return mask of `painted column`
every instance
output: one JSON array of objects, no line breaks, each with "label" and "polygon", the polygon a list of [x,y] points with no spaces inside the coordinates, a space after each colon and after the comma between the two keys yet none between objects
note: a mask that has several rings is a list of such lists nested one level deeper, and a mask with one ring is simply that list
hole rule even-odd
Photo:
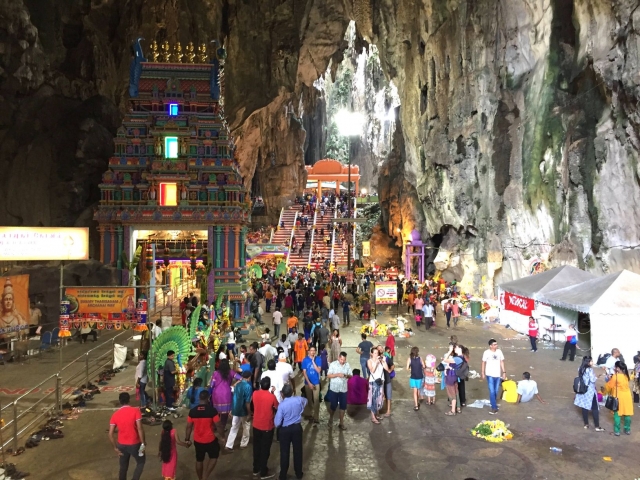
[{"label": "painted column", "polygon": [[233,230],[234,230],[235,247],[234,254],[234,268],[238,269],[239,267],[240,269],[240,252],[239,254],[240,246],[240,227],[235,226]]},{"label": "painted column", "polygon": [[[215,263],[216,269],[220,269],[222,266],[222,227],[217,225],[215,228],[216,233],[215,238],[216,245],[215,250],[216,248],[216,254]],[[222,279],[217,280],[218,283],[222,282]]]},{"label": "painted column", "polygon": [[100,262],[104,264],[105,256],[105,252],[104,248],[105,248],[104,240],[104,236],[105,232],[104,227],[100,226],[99,225],[98,230],[98,231],[100,235],[100,248],[99,252],[100,258]]},{"label": "painted column", "polygon": [[[225,269],[228,268],[229,254],[229,232],[230,230],[228,226],[224,226],[224,249],[223,266]],[[225,284],[228,280],[229,279],[225,279]]]},{"label": "painted column", "polygon": [[244,268],[246,265],[246,237],[248,230],[249,229],[245,226],[241,228],[241,232],[240,245],[241,245],[240,252],[240,268]]},{"label": "painted column", "polygon": [[[218,256],[213,253],[215,252],[214,247],[214,227],[209,226],[207,230],[207,234],[208,252],[210,252],[210,262],[212,266],[209,273],[208,277],[207,292],[208,298],[213,302],[215,290],[215,270],[213,267],[215,261]],[[213,259],[211,256],[213,255],[215,255]]]},{"label": "painted column", "polygon": [[110,226],[110,262],[111,264],[115,264],[115,247],[116,243],[115,238],[115,226],[111,225],[113,226]]}]

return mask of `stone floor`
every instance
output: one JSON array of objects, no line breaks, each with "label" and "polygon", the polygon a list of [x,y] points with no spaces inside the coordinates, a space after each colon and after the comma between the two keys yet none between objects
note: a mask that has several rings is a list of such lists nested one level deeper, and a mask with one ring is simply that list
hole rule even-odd
[{"label": "stone floor", "polygon": [[[455,418],[445,416],[447,396],[438,390],[436,406],[423,405],[418,413],[413,410],[407,372],[401,369],[394,381],[393,415],[377,426],[370,423],[367,410],[357,412],[346,420],[348,430],[344,432],[327,426],[328,412],[321,407],[321,426],[314,428],[304,423],[304,478],[313,480],[442,479],[583,479],[587,477],[614,479],[640,479],[639,433],[634,424],[632,436],[611,437],[612,419],[608,411],[601,409],[601,424],[608,432],[600,433],[583,429],[580,411],[573,406],[572,382],[579,362],[559,362],[560,351],[543,347],[535,354],[530,352],[527,338],[514,339],[514,332],[497,325],[484,325],[477,321],[465,320],[455,329],[443,329],[443,319],[438,318],[438,326],[428,332],[421,331],[409,339],[398,340],[397,365],[404,366],[411,346],[419,346],[421,354],[433,353],[440,357],[446,351],[449,335],[456,334],[460,342],[471,348],[471,369],[480,371],[480,359],[489,338],[496,337],[505,355],[507,372],[518,381],[523,371],[529,371],[538,383],[541,396],[548,402],[542,405],[536,400],[522,405],[502,404],[498,418],[510,424],[515,436],[513,440],[499,444],[488,443],[470,436],[469,430],[482,420],[492,419],[487,409],[467,408]],[[88,478],[99,480],[117,478],[117,460],[107,440],[108,421],[117,401],[117,391],[133,385],[133,367],[111,380],[109,391],[97,396],[78,420],[66,421],[64,439],[44,442],[37,448],[11,460],[35,479],[83,480]],[[250,448],[221,456],[213,478],[239,479],[251,477],[252,454]],[[160,462],[155,454],[159,440],[159,427],[146,427],[149,454],[143,478],[160,478]],[[354,350],[359,340],[359,321],[343,331],[344,346],[353,369],[359,364]],[[178,479],[195,479],[193,450],[180,448]],[[488,397],[486,383],[477,379],[469,381],[467,388],[468,403]],[[271,468],[278,470],[280,448],[274,442],[270,462]],[[183,436],[185,419],[179,418],[173,423]],[[551,454],[549,450],[553,446],[563,448],[562,455]],[[604,461],[602,457],[611,457],[611,462]]]}]

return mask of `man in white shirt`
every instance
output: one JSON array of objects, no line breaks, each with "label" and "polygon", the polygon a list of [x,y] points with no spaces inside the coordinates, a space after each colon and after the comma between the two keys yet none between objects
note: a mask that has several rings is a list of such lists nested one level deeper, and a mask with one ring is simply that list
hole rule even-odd
[{"label": "man in white shirt", "polygon": [[605,369],[607,381],[615,372],[615,362],[619,361],[620,353],[619,349],[615,348],[611,352],[611,356],[607,360],[603,367]]},{"label": "man in white shirt", "polygon": [[502,352],[498,347],[496,339],[490,339],[488,343],[490,348],[483,353],[482,362],[482,378],[487,380],[490,395],[491,409],[490,414],[494,415],[498,412],[497,399],[497,395],[500,385],[500,378],[506,378],[506,373],[504,365],[504,356]]},{"label": "man in white shirt", "polygon": [[343,422],[347,404],[348,379],[354,375],[350,366],[346,361],[348,355],[344,352],[340,352],[338,360],[332,362],[329,366],[327,377],[330,381],[329,388],[326,399],[330,401],[330,415],[329,426],[333,426],[333,416],[339,405],[340,407],[340,413],[339,430],[347,430]]},{"label": "man in white shirt", "polygon": [[332,330],[339,330],[341,327],[341,320],[337,313],[335,313],[330,317],[331,325]]},{"label": "man in white shirt", "polygon": [[518,398],[517,403],[523,403],[528,402],[532,400],[534,396],[542,403],[546,403],[540,396],[538,392],[537,383],[533,380],[531,380],[529,372],[524,372],[522,381],[518,382],[517,388]]},{"label": "man in white shirt", "polygon": [[[287,361],[287,357],[284,353],[280,353],[278,357],[278,361],[275,367],[276,372],[280,377],[282,382],[282,386],[290,384],[295,392],[295,385],[294,374],[292,366]],[[280,395],[280,391],[276,396]]]},{"label": "man in white shirt", "polygon": [[36,306],[35,302],[30,302],[29,313],[30,318],[29,325],[29,336],[33,336],[37,334],[37,330],[41,320],[42,314],[40,309]]},{"label": "man in white shirt", "polygon": [[298,339],[298,337],[297,328],[294,328],[292,332],[288,334],[288,339],[290,346],[289,355],[291,364],[294,365],[294,348],[295,344]]},{"label": "man in white shirt", "polygon": [[151,334],[152,340],[155,340],[162,332],[161,324],[161,320],[160,319],[155,322],[155,323],[152,328]]},{"label": "man in white shirt", "polygon": [[146,405],[147,401],[145,389],[148,382],[147,370],[146,351],[139,355],[139,362],[136,368],[135,375],[135,383],[136,387],[139,391],[140,401],[140,409],[144,409]]},{"label": "man in white shirt", "polygon": [[281,348],[282,348],[285,355],[287,357],[289,356],[289,352],[291,348],[291,344],[286,334],[282,334],[282,335],[276,346],[276,349]]},{"label": "man in white shirt", "polygon": [[266,361],[268,362],[268,360],[273,359],[277,357],[277,349],[270,344],[271,343],[266,343],[264,346],[259,348],[258,352],[262,354]]},{"label": "man in white shirt", "polygon": [[431,326],[433,322],[434,309],[432,304],[429,301],[425,302],[422,309],[423,313],[425,326],[427,330],[430,329]]},{"label": "man in white shirt", "polygon": [[280,326],[282,322],[282,313],[281,313],[279,308],[276,308],[276,311],[272,314],[273,319],[274,333],[275,337],[278,339],[280,330]]},{"label": "man in white shirt", "polygon": [[282,375],[276,371],[276,362],[273,358],[267,362],[267,368],[268,370],[262,373],[262,379],[269,377],[271,381],[271,385],[270,390],[275,395],[280,403],[282,399],[281,391],[284,384]]}]

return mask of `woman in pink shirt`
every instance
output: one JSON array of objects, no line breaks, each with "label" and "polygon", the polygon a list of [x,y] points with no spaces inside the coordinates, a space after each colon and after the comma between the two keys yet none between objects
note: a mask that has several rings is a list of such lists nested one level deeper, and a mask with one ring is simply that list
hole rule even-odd
[{"label": "woman in pink shirt", "polygon": [[457,326],[459,315],[460,317],[460,308],[458,303],[454,300],[452,302],[451,309],[453,318],[454,326]]}]

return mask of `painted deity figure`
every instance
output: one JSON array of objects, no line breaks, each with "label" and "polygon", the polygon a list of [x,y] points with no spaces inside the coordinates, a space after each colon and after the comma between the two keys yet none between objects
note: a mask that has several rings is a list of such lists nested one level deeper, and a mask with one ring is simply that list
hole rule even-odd
[{"label": "painted deity figure", "polygon": [[155,142],[155,146],[154,148],[156,156],[162,156],[162,142],[161,138],[157,137],[156,136]]},{"label": "painted deity figure", "polygon": [[165,40],[162,45],[162,49],[163,51],[162,55],[163,57],[163,61],[167,63],[171,61],[171,58],[172,54],[171,54],[169,42]]},{"label": "painted deity figure", "polygon": [[181,155],[187,155],[189,147],[187,138],[185,137],[183,137],[181,141]]},{"label": "painted deity figure", "polygon": [[155,183],[152,183],[149,189],[149,200],[156,201],[157,191]]},{"label": "painted deity figure", "polygon": [[25,325],[26,323],[25,317],[16,309],[15,300],[15,295],[13,290],[13,286],[10,279],[7,278],[4,286],[1,301],[2,299],[2,313],[0,317],[0,324],[1,328],[5,328],[14,327],[20,325]]},{"label": "painted deity figure", "polygon": [[187,59],[187,63],[193,64],[195,61],[196,54],[194,52],[194,46],[193,42],[190,41],[186,47],[187,54],[186,55]]},{"label": "painted deity figure", "polygon": [[158,45],[156,40],[154,40],[151,45],[151,54],[152,62],[158,63],[159,61],[160,54],[158,51]]},{"label": "painted deity figure", "polygon": [[181,195],[181,200],[187,200],[188,191],[186,185],[183,183],[181,186],[180,197]]}]

